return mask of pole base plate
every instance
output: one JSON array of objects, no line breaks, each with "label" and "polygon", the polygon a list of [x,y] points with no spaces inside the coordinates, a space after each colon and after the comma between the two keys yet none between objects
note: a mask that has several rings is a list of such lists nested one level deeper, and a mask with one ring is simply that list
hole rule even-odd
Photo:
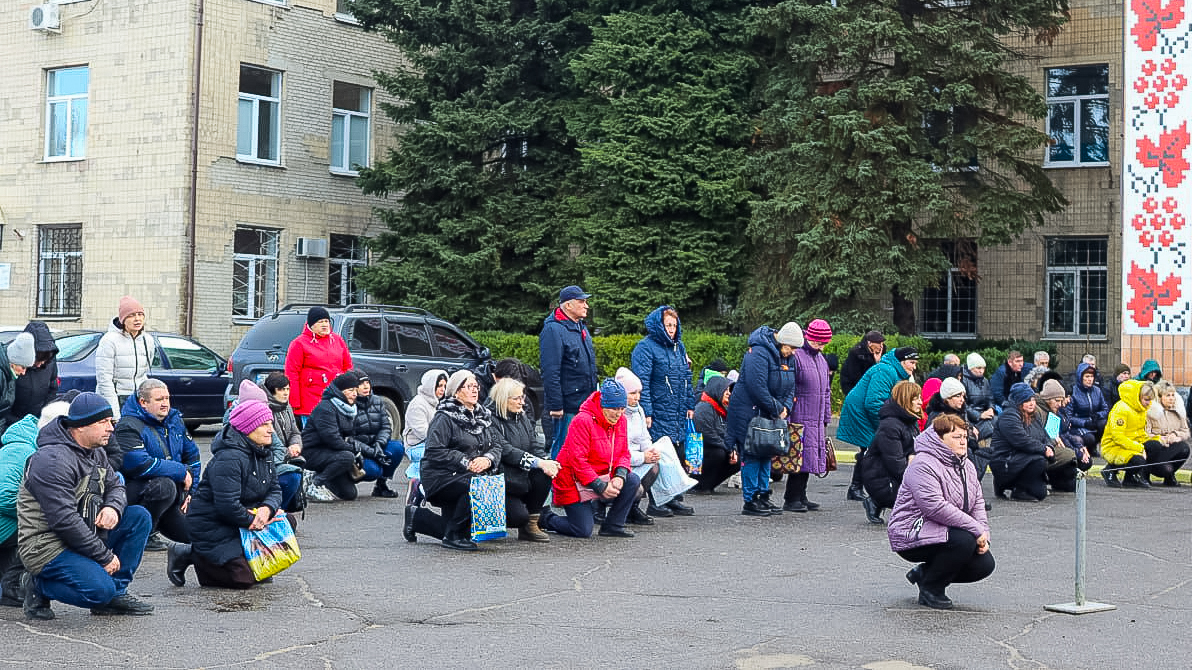
[{"label": "pole base plate", "polygon": [[1078,603],[1074,602],[1058,604],[1046,605],[1044,609],[1050,611],[1068,614],[1077,615],[1109,611],[1117,609],[1116,605],[1087,601],[1083,603]]}]

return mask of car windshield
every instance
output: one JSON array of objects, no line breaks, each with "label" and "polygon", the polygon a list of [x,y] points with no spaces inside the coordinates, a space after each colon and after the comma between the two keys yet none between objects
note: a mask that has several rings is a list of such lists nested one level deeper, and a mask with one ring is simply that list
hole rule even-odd
[{"label": "car windshield", "polygon": [[103,333],[93,332],[91,333],[82,333],[70,334],[57,338],[55,341],[59,349],[58,360],[68,362],[82,360],[95,348]]},{"label": "car windshield", "polygon": [[306,314],[302,312],[291,312],[260,318],[254,327],[249,330],[239,344],[239,348],[251,350],[266,350],[278,346],[284,350],[293,339],[301,334],[305,325]]}]

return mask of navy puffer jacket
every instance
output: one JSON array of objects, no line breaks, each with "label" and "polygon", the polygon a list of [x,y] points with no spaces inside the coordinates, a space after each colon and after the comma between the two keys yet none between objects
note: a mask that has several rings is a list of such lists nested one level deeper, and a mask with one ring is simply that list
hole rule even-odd
[{"label": "navy puffer jacket", "polygon": [[358,395],[356,401],[357,413],[354,420],[355,438],[368,448],[361,450],[364,456],[375,459],[382,455],[391,438],[392,427],[388,414],[385,410],[383,402],[375,393],[367,396]]},{"label": "navy puffer jacket", "polygon": [[768,326],[761,326],[750,334],[748,341],[750,347],[744,356],[740,372],[728,410],[726,436],[728,448],[742,452],[745,443],[750,421],[755,415],[769,419],[778,419],[783,409],[789,409],[793,403],[796,387],[796,364],[794,356],[781,357],[774,329]]},{"label": "navy puffer jacket", "polygon": [[636,344],[631,357],[631,368],[643,384],[640,403],[645,416],[653,418],[650,430],[651,439],[656,440],[668,435],[677,447],[684,441],[687,412],[694,409],[691,369],[688,365],[686,349],[682,341],[681,323],[678,324],[673,340],[666,332],[663,322],[663,312],[671,307],[662,305],[645,318],[647,336]]}]

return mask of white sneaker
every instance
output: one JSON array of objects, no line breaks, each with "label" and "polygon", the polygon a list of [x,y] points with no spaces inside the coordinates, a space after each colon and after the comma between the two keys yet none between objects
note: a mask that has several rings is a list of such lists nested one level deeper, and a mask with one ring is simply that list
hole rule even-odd
[{"label": "white sneaker", "polygon": [[324,486],[315,484],[313,478],[307,480],[304,490],[306,497],[311,501],[326,503],[335,501],[337,499],[332,492]]}]

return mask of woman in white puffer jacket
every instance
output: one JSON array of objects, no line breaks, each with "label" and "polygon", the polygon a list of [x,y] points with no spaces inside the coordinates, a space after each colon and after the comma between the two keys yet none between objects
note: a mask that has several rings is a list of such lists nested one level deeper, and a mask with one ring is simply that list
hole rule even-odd
[{"label": "woman in white puffer jacket", "polygon": [[120,415],[120,409],[126,399],[136,391],[140,384],[148,378],[156,346],[151,336],[144,331],[145,315],[143,306],[131,296],[125,296],[120,299],[117,316],[99,342],[96,354],[96,392],[110,403],[117,419]]}]

